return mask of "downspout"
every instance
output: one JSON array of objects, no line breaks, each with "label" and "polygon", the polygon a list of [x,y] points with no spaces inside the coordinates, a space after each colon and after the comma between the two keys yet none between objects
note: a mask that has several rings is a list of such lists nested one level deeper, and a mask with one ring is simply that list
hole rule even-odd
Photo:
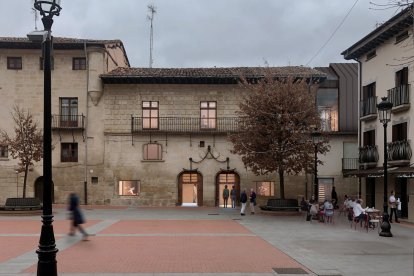
[{"label": "downspout", "polygon": [[[360,107],[360,104],[359,104],[361,96],[362,86],[362,62],[357,59],[353,59],[358,63],[359,71],[358,75],[359,81],[359,88],[358,86],[359,91],[358,96],[358,107]],[[358,108],[358,151],[362,144],[362,137],[361,133],[362,129],[362,123],[360,119],[360,108]],[[361,198],[362,185],[360,176],[358,176],[358,198]],[[358,168],[359,170],[359,165]]]},{"label": "downspout", "polygon": [[85,166],[84,171],[84,204],[88,206],[88,189],[87,185],[88,173],[88,164],[87,166],[88,158],[88,128],[89,108],[88,110],[89,104],[89,92],[88,94],[89,88],[89,61],[87,52],[86,47],[86,42],[84,42],[84,50],[86,62],[87,77],[86,84],[86,113],[84,123],[85,139],[84,143],[85,149],[85,158],[84,162]]}]

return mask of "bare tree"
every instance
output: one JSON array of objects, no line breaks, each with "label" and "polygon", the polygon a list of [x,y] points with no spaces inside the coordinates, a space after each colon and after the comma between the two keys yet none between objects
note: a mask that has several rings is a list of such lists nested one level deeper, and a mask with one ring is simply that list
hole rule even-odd
[{"label": "bare tree", "polygon": [[[315,101],[315,93],[306,82],[305,78],[300,79],[288,78],[279,79],[267,74],[262,79],[249,81],[245,78],[241,78],[241,84],[248,92],[246,97],[242,100],[238,114],[240,118],[238,132],[230,137],[233,144],[232,152],[241,155],[245,166],[250,168],[257,175],[277,172],[279,176],[280,190],[280,197],[284,199],[284,174],[297,174],[303,171],[312,171],[314,148],[310,135],[314,128],[320,126],[320,120]],[[322,139],[317,148],[319,153],[323,154],[328,151],[327,141]]]},{"label": "bare tree", "polygon": [[29,110],[26,111],[18,106],[14,106],[11,115],[14,122],[14,137],[12,137],[4,130],[0,130],[0,136],[3,144],[8,146],[11,156],[15,159],[19,159],[17,172],[24,172],[23,197],[24,199],[26,196],[26,185],[29,166],[41,160],[43,152],[43,136],[36,123],[33,119],[33,117]]}]

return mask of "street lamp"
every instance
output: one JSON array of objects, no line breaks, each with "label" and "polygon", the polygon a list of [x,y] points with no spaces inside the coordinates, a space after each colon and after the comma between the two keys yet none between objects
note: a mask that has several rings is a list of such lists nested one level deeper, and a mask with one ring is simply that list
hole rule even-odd
[{"label": "street lamp", "polygon": [[318,203],[318,176],[317,165],[318,159],[317,155],[318,151],[318,143],[320,142],[321,136],[321,131],[320,133],[316,127],[315,127],[311,134],[313,144],[314,144],[314,188],[314,198]]},{"label": "street lamp", "polygon": [[54,15],[59,16],[61,8],[60,5],[60,0],[34,0],[34,8],[39,11],[41,16],[44,27],[44,31],[35,31],[27,35],[30,41],[43,43],[44,79],[44,108],[43,125],[44,129],[43,146],[43,178],[44,182],[43,199],[43,203],[42,226],[38,249],[36,252],[38,255],[37,275],[48,275],[53,276],[57,275],[57,268],[56,255],[58,251],[56,247],[53,228],[52,201],[52,167],[51,144],[52,140],[51,125],[51,51],[52,45],[51,30]]},{"label": "street lamp", "polygon": [[384,160],[383,164],[384,172],[384,199],[383,222],[381,226],[381,231],[379,235],[385,237],[392,237],[391,228],[389,221],[387,197],[388,192],[387,189],[387,161],[388,157],[387,150],[387,125],[390,121],[391,115],[391,110],[393,106],[393,103],[389,102],[386,97],[382,97],[382,101],[377,105],[379,112],[379,121],[383,124],[384,130]]}]

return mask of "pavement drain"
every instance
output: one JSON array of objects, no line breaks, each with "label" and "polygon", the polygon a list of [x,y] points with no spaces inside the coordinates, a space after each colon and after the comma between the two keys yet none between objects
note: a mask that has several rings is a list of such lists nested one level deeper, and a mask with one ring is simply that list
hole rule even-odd
[{"label": "pavement drain", "polygon": [[295,274],[308,275],[308,274],[304,269],[300,268],[271,268],[278,274],[287,274],[287,275],[291,274]]}]

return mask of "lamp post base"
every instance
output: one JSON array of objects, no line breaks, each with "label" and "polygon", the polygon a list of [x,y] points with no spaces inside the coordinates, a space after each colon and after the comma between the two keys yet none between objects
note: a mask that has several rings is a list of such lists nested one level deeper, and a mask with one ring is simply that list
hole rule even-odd
[{"label": "lamp post base", "polygon": [[390,230],[391,228],[391,224],[389,222],[389,217],[388,213],[384,213],[383,216],[383,221],[381,225],[381,233],[380,231],[379,236],[386,237],[391,237],[393,236]]}]

